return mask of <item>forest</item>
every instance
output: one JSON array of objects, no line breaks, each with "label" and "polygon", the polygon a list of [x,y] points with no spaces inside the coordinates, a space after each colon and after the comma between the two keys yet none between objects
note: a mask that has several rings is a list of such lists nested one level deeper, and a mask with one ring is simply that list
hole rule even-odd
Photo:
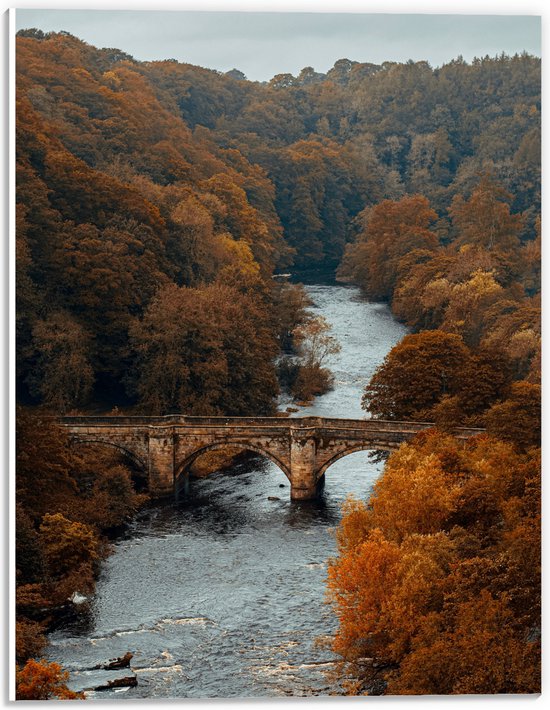
[{"label": "forest", "polygon": [[[175,61],[139,62],[118,49],[97,49],[71,35],[30,29],[17,36],[16,384],[17,388],[17,636],[18,698],[71,697],[62,668],[40,661],[47,627],[66,604],[78,578],[82,592],[91,591],[111,534],[148,498],[138,471],[100,448],[74,449],[48,415],[74,412],[218,415],[273,415],[282,386],[305,400],[331,385],[322,354],[334,347],[325,324],[307,315],[304,290],[274,276],[285,272],[336,271],[339,279],[359,286],[369,300],[386,302],[410,333],[390,352],[363,392],[364,412],[376,418],[434,422],[437,428],[391,455],[370,504],[349,500],[338,534],[339,554],[330,565],[328,589],[340,626],[333,643],[350,694],[537,692],[540,686],[540,218],[540,59],[526,54],[453,61],[435,69],[425,62],[371,64],[341,59],[324,75],[307,66],[296,76],[281,74],[264,83],[250,82],[237,69],[225,74]],[[457,424],[487,428],[487,433],[463,448],[447,434]],[[280,356],[293,351],[299,366],[286,368]]]}]

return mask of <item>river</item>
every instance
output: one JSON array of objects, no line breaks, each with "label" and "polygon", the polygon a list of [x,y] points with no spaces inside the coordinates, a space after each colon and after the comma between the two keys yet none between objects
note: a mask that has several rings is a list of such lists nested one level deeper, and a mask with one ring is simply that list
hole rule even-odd
[{"label": "river", "polygon": [[[70,671],[74,688],[95,684],[93,667],[130,650],[134,655],[131,666],[138,678],[137,687],[88,693],[89,698],[207,698],[300,696],[329,694],[333,688],[325,673],[333,664],[333,654],[319,646],[319,639],[327,638],[336,628],[336,618],[325,601],[326,559],[335,554],[334,527],[339,523],[341,506],[348,494],[367,499],[382,467],[361,451],[341,459],[328,470],[322,497],[315,502],[291,503],[288,480],[275,465],[261,457],[192,483],[185,501],[155,504],[141,511],[123,535],[113,543],[113,554],[103,563],[95,594],[83,619],[66,623],[50,634],[48,656]],[[329,320],[342,349],[329,364],[335,378],[335,388],[295,414],[353,418],[365,416],[359,404],[364,386],[391,347],[402,338],[407,330],[395,321],[386,305],[365,302],[355,287],[317,283],[306,287],[313,302],[313,311]]]}]

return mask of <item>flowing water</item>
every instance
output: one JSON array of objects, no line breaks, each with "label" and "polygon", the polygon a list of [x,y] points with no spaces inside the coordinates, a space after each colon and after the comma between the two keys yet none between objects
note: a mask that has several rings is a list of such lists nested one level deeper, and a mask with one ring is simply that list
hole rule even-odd
[{"label": "flowing water", "polygon": [[[186,499],[177,503],[162,502],[142,510],[123,536],[115,540],[113,553],[105,562],[87,615],[77,622],[67,622],[50,635],[49,657],[70,670],[75,688],[97,686],[99,674],[90,668],[132,651],[132,669],[137,675],[138,687],[89,693],[92,698],[246,697],[329,694],[334,688],[326,673],[333,664],[333,656],[320,642],[336,630],[336,618],[325,601],[326,560],[335,554],[334,527],[339,523],[341,506],[349,493],[365,500],[381,470],[381,464],[373,463],[364,451],[340,459],[328,470],[322,498],[314,502],[294,503],[289,500],[289,482],[273,463],[260,458],[193,482]],[[326,317],[343,349],[329,364],[335,378],[335,388],[295,414],[353,418],[364,417],[360,404],[363,387],[389,350],[407,331],[393,319],[386,305],[365,302],[356,288],[339,285],[307,285],[315,314]]]}]

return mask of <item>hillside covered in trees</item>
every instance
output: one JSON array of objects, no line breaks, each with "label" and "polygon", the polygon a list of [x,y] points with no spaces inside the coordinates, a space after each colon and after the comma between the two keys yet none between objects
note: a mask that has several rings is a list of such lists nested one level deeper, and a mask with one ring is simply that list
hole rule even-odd
[{"label": "hillside covered in trees", "polygon": [[[340,551],[330,570],[330,593],[341,624],[334,643],[352,692],[535,692],[538,686],[540,484],[537,453],[540,424],[540,59],[528,55],[462,60],[435,69],[424,62],[370,64],[341,59],[324,75],[307,66],[298,76],[277,75],[268,83],[250,82],[237,70],[225,74],[173,61],[139,62],[117,49],[97,49],[68,34],[23,30],[17,37],[17,392],[24,409],[19,414],[17,494],[18,663],[41,654],[44,627],[69,594],[77,577],[88,592],[106,549],[103,535],[125,521],[144,500],[135,472],[99,450],[76,453],[50,422],[36,418],[35,407],[48,412],[130,410],[152,414],[259,415],[274,413],[280,387],[289,376],[278,362],[283,350],[305,348],[304,367],[322,369],[306,346],[311,333],[326,334],[326,324],[307,322],[305,296],[299,288],[272,278],[276,273],[323,269],[360,286],[367,298],[386,302],[412,332],[390,352],[365,390],[363,404],[370,417],[435,421],[441,431],[418,439],[391,457],[371,505],[350,503],[339,533]],[[20,697],[35,697],[34,673],[45,673],[49,695],[64,694],[61,670],[26,668]],[[487,427],[489,433],[464,450],[442,432],[458,424]],[[292,375],[296,392],[314,392],[305,369]],[[493,655],[489,675],[479,674],[480,653],[488,647]],[[386,596],[374,594],[374,578]]]},{"label": "hillside covered in trees", "polygon": [[[459,59],[437,70],[424,63],[370,65],[340,59],[325,77],[306,67],[297,78],[279,74],[266,85],[176,62],[138,62],[116,49],[95,49],[71,35],[21,31],[17,39],[18,333],[18,384],[22,398],[67,410],[99,399],[112,405],[135,401],[158,413],[176,409],[199,413],[264,413],[270,410],[277,387],[273,362],[289,316],[287,296],[270,279],[275,270],[338,266],[347,243],[363,233],[370,209],[384,210],[384,200],[422,194],[427,210],[414,218],[432,226],[428,238],[393,239],[388,259],[381,245],[368,246],[371,267],[396,271],[401,256],[415,250],[406,265],[408,280],[400,286],[398,315],[414,326],[424,326],[415,301],[407,301],[407,285],[420,297],[412,281],[426,263],[426,250],[440,250],[452,240],[482,171],[511,193],[511,241],[523,246],[524,274],[509,273],[502,287],[520,279],[532,296],[538,286],[524,281],[537,258],[536,222],[540,207],[540,60],[530,56],[486,58],[469,65]],[[247,330],[248,357],[234,359],[231,339],[237,323]],[[374,298],[391,298],[395,272],[367,290]],[[202,355],[185,350],[192,332]],[[167,328],[181,308],[177,337]],[[253,396],[240,387],[249,377],[255,383]],[[206,315],[210,302],[218,312]],[[359,258],[351,271],[363,268]],[[489,272],[493,264],[478,265]]]}]

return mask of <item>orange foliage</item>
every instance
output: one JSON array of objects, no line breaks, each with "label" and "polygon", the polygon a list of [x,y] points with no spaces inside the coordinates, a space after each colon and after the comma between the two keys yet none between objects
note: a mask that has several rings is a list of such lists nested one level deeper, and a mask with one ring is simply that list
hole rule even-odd
[{"label": "orange foliage", "polygon": [[540,479],[537,453],[520,454],[509,445],[484,435],[464,445],[436,431],[427,431],[391,455],[369,505],[348,500],[338,532],[339,556],[329,565],[328,594],[340,621],[332,648],[342,657],[342,673],[353,680],[349,687],[355,693],[435,694],[466,693],[534,693],[540,689]]},{"label": "orange foliage", "polygon": [[445,471],[437,454],[418,456],[414,450],[404,447],[395,454],[383,477],[377,482],[371,503],[374,521],[384,530],[385,537],[400,543],[408,536],[416,533],[426,535],[433,534],[440,531],[456,508],[459,489],[456,477]]},{"label": "orange foliage", "polygon": [[[341,60],[325,76],[308,67],[296,77],[281,74],[265,85],[170,61],[141,63],[118,50],[99,50],[69,35],[28,30],[17,38],[17,167],[18,385],[29,400],[63,410],[124,391],[148,411],[235,414],[270,413],[277,393],[274,358],[303,319],[304,295],[276,288],[270,279],[275,266],[336,264],[353,234],[358,239],[347,247],[340,271],[374,298],[391,300],[395,314],[413,328],[434,330],[409,336],[388,355],[367,389],[363,402],[376,417],[433,418],[449,429],[458,422],[481,423],[517,448],[483,437],[462,449],[452,440],[429,432],[393,455],[370,507],[349,501],[338,537],[341,557],[330,568],[330,587],[342,624],[334,646],[363,673],[356,687],[365,690],[374,677],[394,692],[531,692],[536,689],[540,528],[540,480],[534,453],[540,418],[540,310],[534,297],[540,287],[539,153],[539,60],[527,55],[451,63],[433,71],[425,62],[366,64]],[[42,615],[78,588],[90,590],[101,549],[98,531],[120,523],[139,505],[127,467],[94,451],[78,456],[51,422],[21,412],[18,421],[17,479],[18,517],[18,655],[39,654],[39,628],[24,615]],[[31,661],[17,674],[20,698],[72,697],[58,666]],[[327,375],[318,358],[302,376],[310,391]],[[500,185],[476,172],[487,163],[515,193],[514,200]]]},{"label": "orange foliage", "polygon": [[69,700],[83,698],[82,694],[71,691],[67,688],[68,673],[61,670],[60,664],[42,662],[31,659],[16,673],[16,696],[18,700],[45,700],[54,699]]},{"label": "orange foliage", "polygon": [[360,234],[356,243],[347,249],[340,272],[360,282],[367,294],[378,299],[391,299],[396,282],[401,258],[415,250],[434,250],[438,242],[436,235],[428,229],[430,224],[437,219],[437,214],[430,208],[428,200],[419,194],[396,201],[384,200],[365,213],[364,230]]},{"label": "orange foliage", "polygon": [[451,612],[443,616],[449,616],[444,625],[434,628],[434,619],[430,618],[417,635],[412,652],[405,657],[398,672],[391,675],[387,688],[387,694],[464,694],[529,693],[538,692],[540,685],[540,650],[537,643],[526,641],[513,629],[513,618],[504,597],[495,600],[487,590],[482,590],[479,597],[461,603]]},{"label": "orange foliage", "polygon": [[469,200],[464,200],[459,194],[455,197],[449,210],[453,220],[460,233],[459,243],[481,245],[489,250],[495,249],[506,250],[518,245],[518,236],[522,226],[522,216],[510,213],[510,205],[511,195],[487,176],[483,176],[479,184],[474,190]]},{"label": "orange foliage", "polygon": [[105,543],[100,536],[100,532],[124,522],[144,500],[146,496],[135,494],[130,472],[117,456],[97,446],[83,448],[70,446],[66,434],[51,419],[21,408],[18,412],[16,483],[17,487],[16,546],[17,585],[16,590],[16,627],[17,659],[20,664],[40,654],[46,642],[43,634],[54,617],[69,604],[75,591],[88,595],[93,591],[100,557],[105,554]]},{"label": "orange foliage", "polygon": [[[216,283],[200,289],[180,288],[173,284],[161,289],[151,303],[142,320],[135,320],[130,327],[131,342],[139,354],[137,388],[141,400],[148,411],[154,413],[173,411],[195,414],[242,415],[253,411],[264,414],[270,412],[277,385],[272,365],[276,345],[261,302],[248,293],[242,293],[231,286]],[[246,389],[241,385],[244,380],[248,383]],[[243,349],[243,338],[248,346]]]}]

